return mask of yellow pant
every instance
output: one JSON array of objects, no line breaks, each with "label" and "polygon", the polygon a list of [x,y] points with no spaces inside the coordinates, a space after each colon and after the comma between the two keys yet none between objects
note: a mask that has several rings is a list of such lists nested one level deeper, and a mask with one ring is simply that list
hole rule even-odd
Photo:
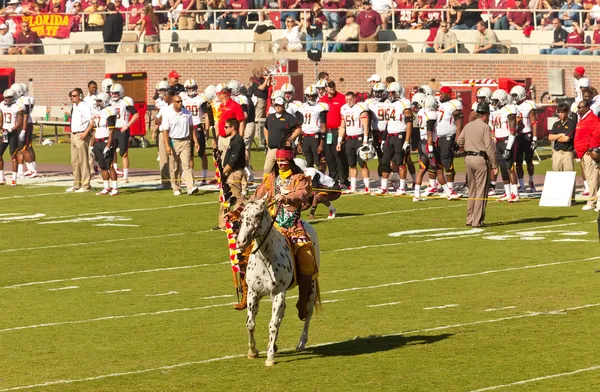
[{"label": "yellow pant", "polygon": [[316,256],[314,247],[312,242],[305,242],[307,243],[293,244],[293,249],[295,254],[296,264],[298,269],[298,273],[303,275],[310,276],[315,280],[318,276],[318,267],[316,261]]}]

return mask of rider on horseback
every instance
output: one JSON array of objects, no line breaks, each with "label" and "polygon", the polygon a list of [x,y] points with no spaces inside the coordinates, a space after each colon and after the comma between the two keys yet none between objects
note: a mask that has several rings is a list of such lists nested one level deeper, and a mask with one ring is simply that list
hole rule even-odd
[{"label": "rider on horseback", "polygon": [[275,218],[276,226],[289,240],[293,250],[297,268],[297,281],[299,288],[299,297],[297,305],[298,311],[298,317],[304,321],[307,311],[306,307],[311,295],[312,280],[317,278],[318,270],[313,243],[305,230],[300,217],[303,204],[307,202],[311,192],[311,180],[293,161],[293,151],[289,149],[278,149],[276,153],[276,164],[271,172],[265,175],[263,180],[253,196],[254,200],[267,196],[267,204],[276,203],[271,209],[271,215],[277,214]]}]

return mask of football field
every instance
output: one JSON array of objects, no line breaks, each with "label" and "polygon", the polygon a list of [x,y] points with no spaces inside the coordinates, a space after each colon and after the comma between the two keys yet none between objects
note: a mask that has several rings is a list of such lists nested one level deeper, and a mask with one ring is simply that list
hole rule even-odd
[{"label": "football field", "polygon": [[595,212],[583,212],[579,205],[569,208],[540,208],[536,199],[526,199],[512,205],[489,202],[485,228],[465,227],[466,200],[451,202],[436,197],[414,204],[411,197],[381,197],[347,194],[334,203],[339,213],[335,220],[325,220],[327,209],[320,205],[314,225],[321,244],[320,286],[324,308],[312,320],[307,351],[294,353],[303,324],[296,318],[296,289],[288,293],[287,312],[280,331],[275,368],[264,367],[270,309],[268,299],[262,300],[256,330],[260,358],[247,360],[246,313],[231,308],[237,301],[232,284],[225,233],[209,231],[215,226],[218,206],[216,193],[203,192],[193,197],[173,197],[171,192],[139,187],[123,188],[119,197],[98,197],[93,194],[66,194],[63,186],[0,188],[0,230],[2,234],[0,288],[0,391],[488,391],[591,391],[600,389],[600,339],[596,338],[600,311],[599,273],[600,253]]}]

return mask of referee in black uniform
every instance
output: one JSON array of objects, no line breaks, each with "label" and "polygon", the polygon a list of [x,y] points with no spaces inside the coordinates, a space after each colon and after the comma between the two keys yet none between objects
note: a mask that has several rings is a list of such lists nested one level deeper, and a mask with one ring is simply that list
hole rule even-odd
[{"label": "referee in black uniform", "polygon": [[291,145],[302,133],[301,125],[303,121],[297,117],[288,113],[285,109],[285,100],[279,96],[273,102],[275,113],[269,115],[266,120],[264,130],[264,134],[268,147],[267,153],[264,166],[264,173],[269,173],[273,168],[276,161],[276,150],[281,147],[287,142]]}]

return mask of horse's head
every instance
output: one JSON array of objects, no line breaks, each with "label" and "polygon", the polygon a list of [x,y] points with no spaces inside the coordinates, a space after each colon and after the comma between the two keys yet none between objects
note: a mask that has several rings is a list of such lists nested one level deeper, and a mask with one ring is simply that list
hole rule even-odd
[{"label": "horse's head", "polygon": [[247,203],[240,217],[240,222],[241,222],[237,236],[236,243],[238,249],[246,249],[253,239],[262,234],[265,230],[263,221],[265,221],[264,217],[268,214],[267,211],[266,197],[259,200]]}]

